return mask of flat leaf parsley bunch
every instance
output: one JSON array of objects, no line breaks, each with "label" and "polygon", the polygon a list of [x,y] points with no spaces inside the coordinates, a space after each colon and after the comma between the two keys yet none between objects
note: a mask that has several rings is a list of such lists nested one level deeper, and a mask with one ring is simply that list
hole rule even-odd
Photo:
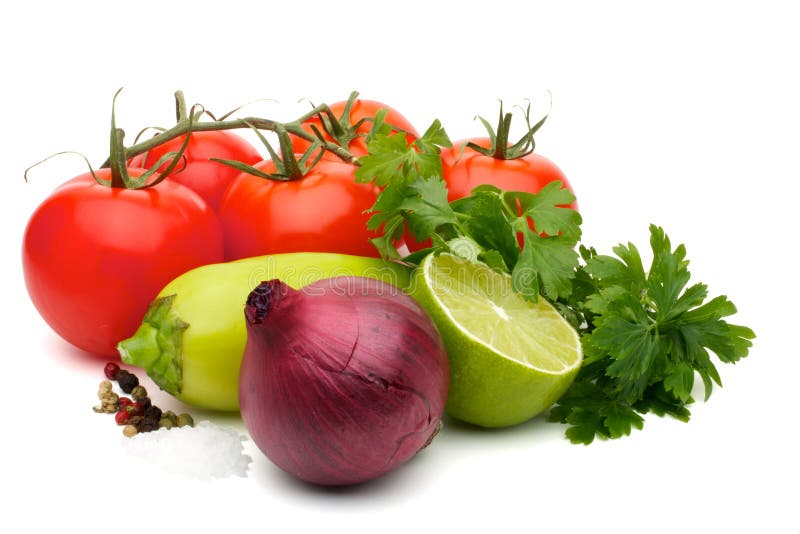
[{"label": "flat leaf parsley bunch", "polygon": [[[700,282],[691,285],[684,245],[673,248],[663,228],[650,225],[652,262],[646,271],[640,253],[633,244],[615,246],[613,255],[600,255],[592,248],[579,246],[581,215],[567,206],[575,197],[559,182],[550,183],[535,194],[504,190],[491,186],[478,186],[469,197],[448,202],[441,166],[440,149],[451,144],[438,120],[414,143],[408,144],[404,135],[388,131],[378,115],[368,139],[369,155],[360,158],[357,180],[375,182],[382,190],[373,208],[369,228],[383,232],[374,242],[381,255],[417,265],[427,254],[447,252],[481,262],[498,271],[511,274],[514,289],[527,299],[547,298],[580,332],[585,359],[577,379],[550,412],[549,420],[570,425],[565,434],[572,442],[589,444],[596,438],[619,438],[644,425],[642,415],[651,412],[688,421],[695,378],[700,376],[708,400],[714,384],[722,385],[711,354],[724,363],[734,363],[747,355],[755,335],[751,329],[725,321],[737,310],[725,295],[708,300],[708,287]],[[394,244],[408,228],[419,242],[430,240],[431,246],[400,258]]]}]

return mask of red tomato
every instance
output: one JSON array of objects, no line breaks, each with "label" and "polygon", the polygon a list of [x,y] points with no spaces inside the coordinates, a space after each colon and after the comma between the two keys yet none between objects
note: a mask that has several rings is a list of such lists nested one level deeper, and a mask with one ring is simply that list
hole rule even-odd
[{"label": "red tomato", "polygon": [[[350,120],[348,124],[346,118],[343,119],[346,124],[352,125],[364,118],[374,117],[379,110],[386,109],[385,123],[407,132],[406,138],[409,144],[418,138],[418,133],[407,119],[394,109],[380,102],[369,100],[356,99],[350,109]],[[347,148],[356,157],[368,154],[366,143],[363,135],[353,139]],[[334,141],[324,129],[318,117],[313,117],[303,122],[303,128],[310,133],[314,133],[309,125],[314,124],[328,141]],[[301,138],[293,137],[293,146],[296,153],[303,153],[310,146],[309,142]],[[347,101],[333,103],[329,106],[336,117],[341,117]],[[365,122],[357,129],[357,133],[366,135],[370,131],[372,124],[369,122]],[[323,159],[339,160],[339,158],[330,152],[323,154]]]},{"label": "red tomato", "polygon": [[[214,158],[240,161],[252,165],[262,160],[262,156],[247,140],[232,132],[222,130],[220,131],[198,131],[190,133],[190,140],[184,152],[185,162],[180,162],[168,179],[183,184],[196,192],[207,201],[214,211],[218,211],[220,202],[228,183],[242,171],[209,159]],[[180,136],[150,150],[144,155],[135,156],[130,162],[130,166],[149,168],[155,165],[161,157],[170,152],[178,152],[184,140],[185,136]],[[168,164],[163,164],[160,170],[164,170]]]},{"label": "red tomato", "polygon": [[[223,245],[218,220],[206,202],[191,190],[177,183],[166,180],[150,188],[135,190],[108,187],[98,184],[89,173],[70,180],[57,189],[34,211],[25,230],[22,253],[24,277],[28,292],[36,308],[53,330],[70,343],[84,350],[107,357],[118,357],[115,345],[135,332],[150,302],[169,281],[196,266],[223,261]],[[101,169],[96,172],[100,178],[110,179],[110,169]],[[144,169],[129,169],[132,177],[143,174]]]},{"label": "red tomato", "polygon": [[[490,157],[469,148],[461,149],[469,141],[461,141],[442,151],[443,178],[448,186],[448,197],[450,201],[468,196],[474,188],[480,185],[489,184],[510,191],[521,191],[535,193],[550,182],[560,180],[571,192],[572,189],[565,175],[552,161],[534,152],[520,158],[507,160]],[[482,147],[489,147],[489,140],[484,138],[470,140]],[[577,203],[573,202],[569,207],[577,210]]]},{"label": "red tomato", "polygon": [[[365,212],[376,200],[378,189],[372,184],[356,183],[354,178],[355,166],[339,161],[321,160],[302,178],[290,181],[275,181],[243,173],[234,179],[222,200],[220,215],[225,243],[225,254],[227,261],[266,254],[293,252],[331,252],[363,256],[380,256],[369,240],[377,235],[367,230],[366,224],[371,215]],[[268,173],[275,172],[275,166],[270,159],[255,165],[258,169]]]}]

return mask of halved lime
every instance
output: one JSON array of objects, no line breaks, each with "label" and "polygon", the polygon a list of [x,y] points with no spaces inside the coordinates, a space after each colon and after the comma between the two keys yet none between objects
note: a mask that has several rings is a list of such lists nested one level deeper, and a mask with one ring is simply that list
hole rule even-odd
[{"label": "halved lime", "polygon": [[523,422],[545,411],[563,394],[575,378],[582,361],[582,349],[578,333],[543,296],[535,303],[526,300],[512,289],[511,276],[497,272],[482,264],[475,263],[449,254],[434,255],[430,253],[415,272],[411,292],[429,313],[442,334],[451,364],[451,380],[446,411],[454,418],[485,427],[505,427]]}]

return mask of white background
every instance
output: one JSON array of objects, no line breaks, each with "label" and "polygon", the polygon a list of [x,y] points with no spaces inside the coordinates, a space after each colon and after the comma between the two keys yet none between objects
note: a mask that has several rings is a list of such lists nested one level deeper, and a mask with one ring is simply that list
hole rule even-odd
[{"label": "white background", "polygon": [[[800,85],[796,78],[799,41],[791,2],[669,2],[658,8],[643,2],[458,2],[447,8],[436,2],[268,2],[45,2],[29,0],[0,16],[2,216],[4,349],[0,531],[29,532],[50,528],[113,529],[130,522],[143,532],[182,528],[188,532],[243,531],[446,531],[798,533],[800,528],[798,477],[798,381],[796,248]],[[351,90],[395,106],[422,131],[437,116],[454,139],[482,133],[476,113],[495,119],[498,97],[511,106],[530,96],[540,110],[551,92],[552,114],[538,136],[538,151],[559,163],[574,185],[584,219],[584,241],[607,253],[614,244],[630,240],[647,250],[648,223],[662,224],[675,243],[686,243],[694,277],[735,302],[741,312],[731,320],[753,327],[759,335],[749,357],[736,365],[719,365],[724,387],[694,407],[690,424],[649,416],[643,430],[623,439],[576,447],[563,438],[563,428],[539,419],[505,431],[479,431],[448,423],[433,445],[403,468],[373,483],[349,489],[324,490],[295,482],[275,468],[247,441],[253,460],[248,477],[210,481],[185,480],[130,458],[123,452],[119,427],[91,411],[103,364],[68,346],[49,330],[28,301],[21,275],[19,247],[26,218],[55,186],[86,169],[78,157],[60,157],[34,170],[27,185],[22,178],[25,167],[58,150],[78,150],[97,165],[106,157],[111,96],[121,86],[117,117],[130,136],[145,126],[170,124],[173,91],[183,89],[188,100],[220,112],[258,98],[276,98],[279,104],[259,103],[250,112],[281,119],[293,118],[303,97],[315,102],[343,100]],[[198,416],[243,430],[238,419],[195,412]],[[167,397],[156,397],[165,406],[180,407]]]}]

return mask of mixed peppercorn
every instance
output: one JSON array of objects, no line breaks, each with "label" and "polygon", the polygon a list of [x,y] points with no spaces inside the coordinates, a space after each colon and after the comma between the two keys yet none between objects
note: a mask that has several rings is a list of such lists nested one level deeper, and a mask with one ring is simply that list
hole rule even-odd
[{"label": "mixed peppercorn", "polygon": [[[113,413],[117,424],[124,427],[123,434],[127,437],[131,437],[141,432],[148,432],[164,428],[170,429],[174,427],[194,426],[193,418],[187,412],[177,415],[170,410],[164,411],[152,404],[145,388],[139,384],[138,378],[132,373],[119,367],[115,362],[109,362],[104,368],[104,373],[107,379],[99,383],[98,396],[101,402],[99,406],[94,406],[93,411],[100,413]],[[130,398],[120,396],[113,391],[112,380],[117,382],[123,392],[130,395]]]}]

